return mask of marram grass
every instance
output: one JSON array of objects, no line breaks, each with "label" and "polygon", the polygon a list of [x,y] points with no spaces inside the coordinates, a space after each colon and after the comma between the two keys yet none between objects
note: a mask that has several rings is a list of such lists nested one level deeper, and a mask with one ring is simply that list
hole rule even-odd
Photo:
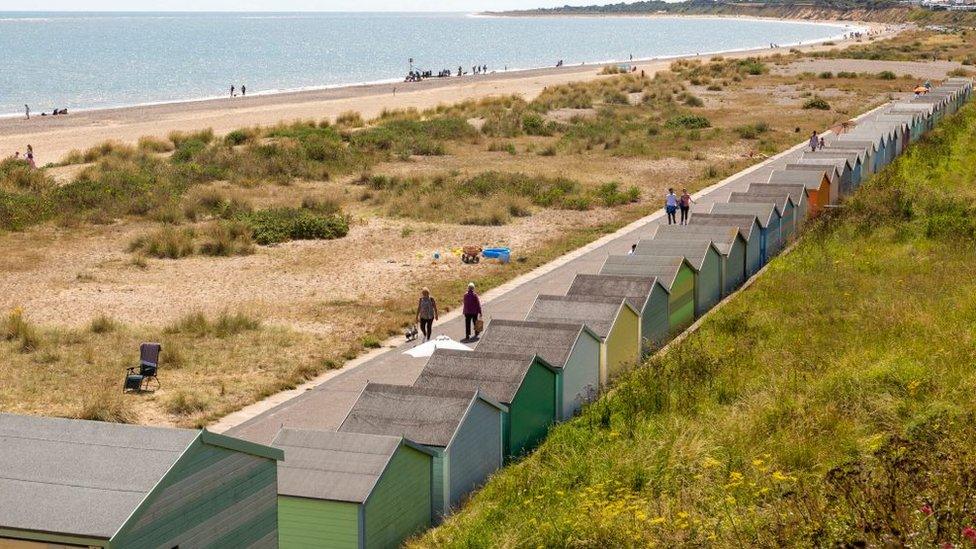
[{"label": "marram grass", "polygon": [[976,109],[970,105],[864,186],[839,214],[814,224],[794,252],[776,260],[761,279],[708,320],[694,336],[620,380],[614,391],[589,407],[577,419],[555,428],[539,450],[498,474],[444,525],[411,542],[415,547],[476,547],[823,546],[856,544],[937,547],[949,542],[958,548],[976,539],[976,429],[972,411],[976,405],[976,158]]}]

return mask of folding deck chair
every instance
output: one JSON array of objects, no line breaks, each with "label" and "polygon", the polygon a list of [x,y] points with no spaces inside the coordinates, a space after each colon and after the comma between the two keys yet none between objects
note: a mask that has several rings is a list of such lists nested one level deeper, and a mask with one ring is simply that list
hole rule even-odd
[{"label": "folding deck chair", "polygon": [[[152,390],[153,391],[160,389],[160,383],[157,376],[159,355],[161,351],[161,345],[158,343],[142,343],[140,346],[140,363],[138,367],[128,367],[125,379],[123,392],[139,392]],[[156,387],[151,389],[151,385],[154,380]]]}]

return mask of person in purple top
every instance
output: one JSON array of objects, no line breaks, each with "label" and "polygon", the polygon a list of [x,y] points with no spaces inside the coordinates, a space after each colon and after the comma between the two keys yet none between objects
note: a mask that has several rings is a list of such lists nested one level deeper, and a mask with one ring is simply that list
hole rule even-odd
[{"label": "person in purple top", "polygon": [[463,298],[463,313],[465,320],[465,340],[472,340],[472,332],[477,336],[475,328],[476,322],[481,315],[482,311],[479,297],[475,292],[475,287],[474,283],[469,283],[467,290]]}]

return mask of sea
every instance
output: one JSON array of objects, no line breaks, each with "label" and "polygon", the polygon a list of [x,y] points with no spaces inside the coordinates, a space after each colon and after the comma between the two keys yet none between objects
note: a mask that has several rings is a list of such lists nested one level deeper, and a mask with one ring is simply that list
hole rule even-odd
[{"label": "sea", "polygon": [[838,38],[856,28],[841,24],[719,18],[568,17],[509,18],[462,13],[164,13],[0,12],[0,116],[23,114],[25,103],[36,113],[64,108],[74,111],[227,97],[233,84],[238,91],[243,84],[250,95],[403,80],[410,69],[470,73],[473,66],[488,66],[488,72],[512,71],[555,66],[561,59],[565,66],[700,54],[705,55],[760,47],[796,45]]}]

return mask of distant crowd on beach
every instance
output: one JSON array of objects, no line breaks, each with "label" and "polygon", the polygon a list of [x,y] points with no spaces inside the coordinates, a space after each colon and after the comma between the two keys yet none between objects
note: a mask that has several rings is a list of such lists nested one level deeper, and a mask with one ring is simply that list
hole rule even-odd
[{"label": "distant crowd on beach", "polygon": [[[432,77],[443,78],[450,77],[455,75],[455,71],[448,69],[443,69],[434,74],[434,71],[410,70],[405,78],[404,82],[418,82]],[[470,72],[466,71],[461,65],[456,69],[456,76],[460,77],[467,75],[481,75],[488,74],[488,64],[472,66]]]},{"label": "distant crowd on beach", "polygon": [[[66,108],[59,109],[55,107],[49,116],[67,115],[69,110]],[[31,110],[28,104],[24,104],[25,112],[25,119],[30,121],[31,115]],[[40,116],[45,117],[49,115],[45,112],[41,112]]]}]

